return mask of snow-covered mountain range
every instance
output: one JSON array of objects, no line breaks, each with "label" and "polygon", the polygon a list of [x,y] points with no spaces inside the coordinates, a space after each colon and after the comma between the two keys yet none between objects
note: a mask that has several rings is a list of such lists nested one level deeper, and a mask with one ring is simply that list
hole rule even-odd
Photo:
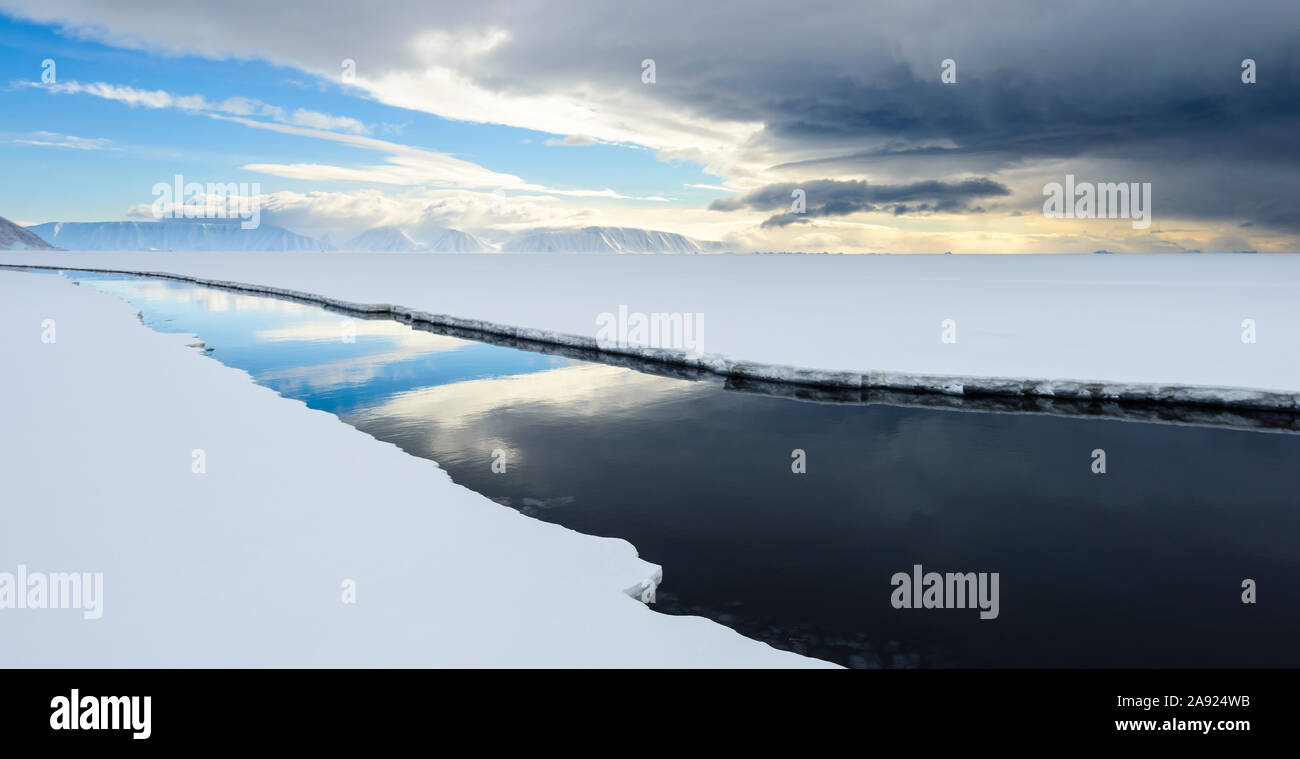
[{"label": "snow-covered mountain range", "polygon": [[425,239],[426,250],[442,252],[488,252],[496,249],[491,244],[472,234],[454,229],[444,229],[439,232],[433,232]]},{"label": "snow-covered mountain range", "polygon": [[473,235],[459,230],[443,228],[425,228],[416,230],[418,239],[397,226],[384,226],[367,230],[341,247],[344,251],[383,252],[428,251],[433,252],[486,252],[494,250],[493,246]]},{"label": "snow-covered mountain range", "polygon": [[633,228],[592,226],[583,228],[537,229],[518,233],[503,244],[501,250],[515,252],[583,252],[628,253],[663,252],[680,253],[699,253],[722,249],[721,244],[701,241],[675,233]]},{"label": "snow-covered mountain range", "polygon": [[70,250],[253,251],[319,251],[327,249],[319,240],[294,233],[275,225],[261,224],[256,229],[242,230],[239,220],[221,221],[166,220],[142,222],[131,221],[113,222],[51,222],[30,227],[26,229],[51,245]]},{"label": "snow-covered mountain range", "polygon": [[491,252],[674,253],[698,253],[722,250],[722,243],[701,241],[675,233],[624,227],[544,228],[522,230],[495,245],[467,232],[424,222],[407,227],[387,225],[366,230],[342,245],[294,233],[281,227],[263,223],[257,229],[243,230],[238,221],[167,220],[163,221],[87,222],[52,222],[16,230],[32,234],[36,240],[67,250],[280,251],[440,252]]},{"label": "snow-covered mountain range", "polygon": [[346,243],[342,246],[342,250],[372,252],[401,252],[418,250],[422,246],[396,226],[384,226],[369,229]]}]

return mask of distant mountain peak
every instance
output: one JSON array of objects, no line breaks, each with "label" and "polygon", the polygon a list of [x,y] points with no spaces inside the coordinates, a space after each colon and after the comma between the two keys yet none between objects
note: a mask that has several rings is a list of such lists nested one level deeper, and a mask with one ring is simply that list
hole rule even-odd
[{"label": "distant mountain peak", "polygon": [[53,250],[57,248],[26,229],[0,216],[0,250]]},{"label": "distant mountain peak", "polygon": [[342,250],[349,251],[378,252],[402,252],[419,250],[423,247],[398,227],[394,226],[380,226],[368,230],[355,237],[342,246]]},{"label": "distant mountain peak", "polygon": [[487,252],[496,250],[492,245],[470,233],[455,229],[442,229],[438,231],[432,231],[426,232],[425,244],[428,250],[439,252]]},{"label": "distant mountain peak", "polygon": [[502,246],[502,250],[520,252],[664,253],[698,253],[721,249],[721,244],[697,240],[677,233],[626,227],[590,226],[578,228],[548,228],[529,230],[518,233]]},{"label": "distant mountain peak", "polygon": [[373,228],[362,233],[341,248],[346,251],[377,252],[398,252],[415,251],[438,252],[485,252],[493,250],[492,246],[470,233],[426,223],[421,223],[410,234],[405,229],[392,225]]}]

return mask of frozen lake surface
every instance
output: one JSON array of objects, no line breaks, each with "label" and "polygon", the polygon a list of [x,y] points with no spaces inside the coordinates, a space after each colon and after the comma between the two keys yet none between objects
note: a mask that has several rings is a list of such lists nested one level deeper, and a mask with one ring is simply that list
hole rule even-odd
[{"label": "frozen lake surface", "polygon": [[[248,371],[257,382],[443,466],[455,481],[521,512],[586,533],[624,538],[665,571],[653,608],[667,614],[700,614],[774,646],[853,666],[1300,666],[1294,633],[1300,626],[1300,501],[1293,477],[1300,462],[1300,435],[1184,425],[852,403],[825,403],[732,391],[719,382],[690,380],[422,331],[394,321],[353,318],[311,305],[158,279],[79,273],[68,276],[131,301],[154,330],[199,334],[216,360]],[[976,609],[895,609],[890,578],[919,564],[927,571],[1000,573],[999,615],[982,621]],[[1243,605],[1241,583],[1248,577],[1258,584],[1259,603]],[[807,473],[792,473],[792,450],[806,452]],[[1106,451],[1106,474],[1091,471],[1096,448]]]}]

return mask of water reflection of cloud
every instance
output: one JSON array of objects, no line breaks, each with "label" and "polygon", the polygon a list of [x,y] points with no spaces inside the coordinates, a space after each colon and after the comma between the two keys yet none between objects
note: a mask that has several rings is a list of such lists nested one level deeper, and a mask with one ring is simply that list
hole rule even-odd
[{"label": "water reflection of cloud", "polygon": [[259,342],[341,342],[347,327],[347,333],[357,338],[370,337],[384,337],[391,343],[403,346],[428,347],[427,352],[454,350],[470,343],[466,340],[415,330],[402,323],[386,320],[362,320],[341,316],[336,319],[319,319],[307,320],[255,331],[253,335]]},{"label": "water reflection of cloud", "polygon": [[370,416],[420,420],[446,430],[466,427],[477,418],[505,408],[532,404],[562,407],[566,418],[581,416],[605,416],[643,407],[667,396],[677,397],[703,385],[644,374],[623,368],[598,364],[577,364],[557,369],[485,379],[477,379],[404,392],[368,412]]},{"label": "water reflection of cloud", "polygon": [[[361,385],[383,374],[388,366],[424,356],[459,350],[472,343],[455,338],[409,330],[417,339],[407,339],[399,335],[390,336],[398,345],[384,345],[388,350],[322,363],[282,368],[258,373],[256,378],[259,382],[280,384],[285,392],[305,388],[319,392],[350,386]],[[339,341],[338,328],[336,324],[333,341]]]}]

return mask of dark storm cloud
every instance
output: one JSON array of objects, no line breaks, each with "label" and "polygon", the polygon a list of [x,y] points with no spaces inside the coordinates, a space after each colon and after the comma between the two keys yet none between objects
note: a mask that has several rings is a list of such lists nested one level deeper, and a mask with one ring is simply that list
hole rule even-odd
[{"label": "dark storm cloud", "polygon": [[[795,6],[782,2],[723,3],[708,9],[670,2],[618,12],[591,10],[563,35],[574,43],[562,51],[545,34],[531,33],[494,62],[493,75],[509,80],[509,71],[527,67],[540,80],[595,79],[612,88],[645,88],[623,72],[625,59],[656,58],[659,77],[651,92],[666,103],[705,117],[761,122],[765,128],[753,142],[777,169],[794,176],[866,176],[903,185],[914,179],[988,176],[1052,165],[1050,181],[1071,170],[1082,175],[1104,163],[1107,180],[1154,182],[1160,216],[1179,215],[1295,231],[1297,212],[1278,205],[1300,195],[1300,44],[1300,4],[1293,0],[1229,3],[1188,0],[1157,0],[1138,4],[1113,0],[1056,3],[1016,2],[982,5],[929,2]],[[584,37],[598,28],[622,28],[623,35],[595,43]],[[957,83],[940,82],[940,61],[955,60]],[[1256,61],[1257,83],[1241,82],[1244,58]],[[1018,197],[1027,212],[1042,198]],[[889,209],[910,212],[912,203],[900,201]],[[572,25],[574,15],[556,14]]]},{"label": "dark storm cloud", "polygon": [[[1300,94],[1300,79],[1253,91],[1243,91],[1240,83],[1192,94],[1189,87],[1174,93],[1150,92],[1111,93],[1084,83],[1055,85],[1069,93],[1068,99],[1046,87],[1019,86],[1009,81],[973,82],[951,91],[934,82],[903,84],[869,91],[821,93],[822,103],[791,103],[790,113],[771,113],[766,129],[777,139],[794,144],[820,141],[835,147],[850,142],[849,136],[886,143],[866,149],[844,151],[782,164],[781,168],[857,165],[865,167],[910,159],[918,163],[946,160],[957,166],[992,159],[1004,166],[1036,159],[1066,159],[1084,156],[1149,160],[1162,155],[1170,160],[1298,163],[1293,128],[1278,129],[1282,124],[1300,128],[1300,97],[1280,98],[1278,90],[1289,88]],[[860,103],[872,102],[870,110]]]},{"label": "dark storm cloud", "polygon": [[[739,196],[715,200],[709,205],[710,210],[732,211],[744,208],[761,211],[788,209],[783,213],[774,215],[763,223],[763,227],[781,227],[796,223],[807,223],[810,218],[840,216],[861,212],[885,211],[897,215],[934,212],[953,213],[979,213],[983,208],[969,205],[972,200],[1011,195],[1009,188],[991,180],[981,178],[957,182],[923,181],[899,185],[877,185],[862,181],[817,180],[808,182],[772,184]],[[799,190],[803,190],[806,209],[802,212],[791,212],[794,194]]]}]

